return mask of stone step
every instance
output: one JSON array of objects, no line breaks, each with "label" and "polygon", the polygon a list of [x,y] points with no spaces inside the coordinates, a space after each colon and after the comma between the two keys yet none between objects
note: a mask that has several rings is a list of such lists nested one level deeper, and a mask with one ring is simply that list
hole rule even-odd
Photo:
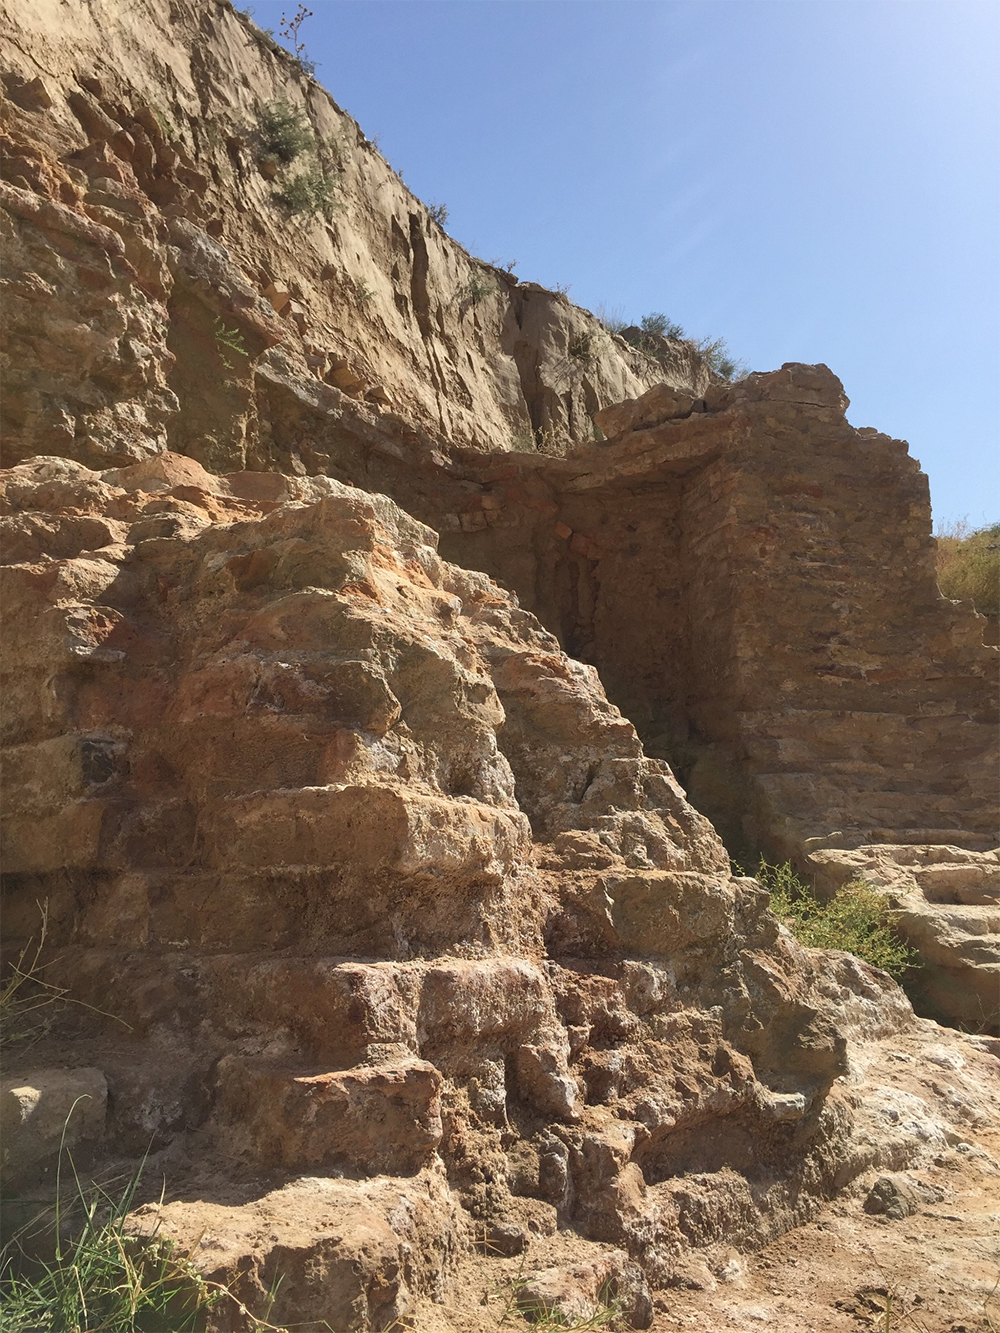
[{"label": "stone step", "polygon": [[432,1063],[415,1057],[333,1071],[297,1068],[293,1065],[226,1056],[217,1064],[217,1096],[214,1119],[233,1148],[245,1150],[262,1165],[327,1176],[345,1167],[366,1174],[410,1175],[429,1163],[442,1139],[441,1073]]},{"label": "stone step", "polygon": [[508,873],[526,856],[532,838],[527,818],[517,809],[502,809],[469,799],[452,799],[388,785],[335,785],[260,792],[215,802],[202,815],[198,826],[208,860],[219,869],[348,865],[363,870],[385,869],[401,874]]}]

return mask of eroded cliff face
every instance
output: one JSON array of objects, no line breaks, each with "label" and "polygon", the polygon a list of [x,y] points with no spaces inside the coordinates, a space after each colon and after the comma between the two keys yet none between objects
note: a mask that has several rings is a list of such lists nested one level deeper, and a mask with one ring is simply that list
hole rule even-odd
[{"label": "eroded cliff face", "polygon": [[[535,1305],[584,1318],[612,1294],[637,1328],[667,1315],[657,1290],[705,1291],[743,1271],[740,1258],[839,1198],[855,1212],[878,1171],[903,1172],[871,1197],[918,1198],[932,1172],[997,1172],[986,1144],[994,1046],[919,1021],[890,979],[847,955],[805,951],[776,923],[756,882],[733,874],[722,838],[800,860],[828,890],[859,869],[886,885],[932,964],[937,1008],[971,1023],[987,1019],[997,975],[989,656],[975,617],[936,594],[925,479],[902,443],[847,424],[842,386],[825,367],[790,366],[723,386],[678,342],[644,357],[557,295],[482,266],[449,240],[327,94],[227,4],[6,4],[4,133],[3,676],[5,935],[15,957],[47,904],[49,979],[78,1001],[5,1079],[3,1170],[13,1190],[38,1189],[77,1098],[69,1136],[79,1162],[107,1169],[152,1150],[170,1200],[135,1217],[178,1238],[257,1310],[280,1275],[273,1320],[369,1331],[409,1315],[428,1328],[493,1328],[491,1273],[529,1279]],[[282,100],[307,114],[340,202],[328,219],[290,215],[273,200],[283,173],[258,152],[259,107]],[[236,1307],[219,1307],[217,1326],[247,1327]]]},{"label": "eroded cliff face", "polygon": [[[594,435],[592,414],[663,379],[698,390],[710,377],[688,344],[666,344],[656,365],[561,296],[474,259],[446,235],[356,125],[294,61],[227,3],[102,3],[81,8],[48,0],[41,5],[8,4],[5,124],[7,239],[15,271],[34,275],[6,288],[5,461],[40,453],[60,453],[99,467],[127,463],[169,445],[218,471],[275,462],[269,448],[266,376],[282,373],[315,386],[328,410],[382,423],[389,435],[421,433],[481,450],[519,448],[555,452]],[[261,144],[262,115],[276,104],[307,126],[313,144],[286,167]],[[321,213],[294,212],[277,198],[288,181],[321,168],[330,186],[331,205]],[[295,469],[324,470],[322,453],[304,442],[294,451]],[[218,320],[243,343],[245,357],[216,338]]]}]

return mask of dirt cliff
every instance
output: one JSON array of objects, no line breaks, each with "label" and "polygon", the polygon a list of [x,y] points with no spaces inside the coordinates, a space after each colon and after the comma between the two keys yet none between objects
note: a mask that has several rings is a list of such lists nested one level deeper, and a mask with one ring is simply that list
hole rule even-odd
[{"label": "dirt cliff", "polygon": [[[4,928],[14,957],[47,909],[48,978],[76,1001],[3,1082],[4,1173],[15,1199],[46,1180],[69,1108],[87,1098],[70,1134],[77,1161],[104,1172],[150,1152],[169,1189],[134,1218],[180,1240],[254,1310],[281,1277],[271,1319],[318,1328],[492,1328],[520,1302],[590,1320],[613,1298],[631,1324],[801,1327],[802,1310],[751,1256],[796,1228],[841,1226],[844,1247],[885,1249],[878,1229],[918,1213],[925,1256],[955,1224],[932,1210],[946,1193],[970,1201],[961,1236],[981,1247],[997,1168],[989,1123],[997,1044],[919,1020],[891,979],[847,954],[804,950],[772,916],[760,885],[730,870],[729,850],[792,857],[828,891],[859,870],[884,885],[928,962],[928,1008],[971,1025],[989,1024],[996,988],[995,718],[981,618],[937,594],[925,479],[901,442],[847,424],[842,386],[825,367],[790,366],[726,385],[679,341],[632,347],[561,297],[479,263],[458,247],[304,69],[226,3],[4,4],[3,280]],[[974,1316],[990,1286],[984,1267],[941,1264],[934,1317]],[[831,1289],[818,1328],[855,1328],[853,1313]],[[289,162],[274,146],[274,115],[307,143]],[[323,206],[299,210],[291,185],[306,174]],[[217,1326],[250,1327],[235,1306],[223,1306]]]}]

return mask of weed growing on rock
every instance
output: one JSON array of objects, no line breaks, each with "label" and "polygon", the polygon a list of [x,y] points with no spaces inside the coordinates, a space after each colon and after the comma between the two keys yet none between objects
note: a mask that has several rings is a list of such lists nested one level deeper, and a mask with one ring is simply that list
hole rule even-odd
[{"label": "weed growing on rock", "polygon": [[595,313],[598,320],[609,333],[620,337],[629,326],[629,322],[624,316],[624,311],[622,307],[611,307],[601,304],[596,309]]},{"label": "weed growing on rock", "polygon": [[724,339],[720,338],[712,339],[704,338],[693,342],[694,348],[712,372],[721,378],[731,382],[744,377],[748,371],[746,365],[734,359]]},{"label": "weed growing on rock", "polygon": [[314,216],[320,213],[328,213],[334,201],[335,189],[333,180],[321,167],[314,167],[288,180],[274,195],[275,200],[285,206],[292,215]]},{"label": "weed growing on rock", "polygon": [[301,39],[300,30],[305,20],[313,15],[313,11],[300,3],[291,17],[283,13],[279,25],[279,33],[282,39],[290,43],[296,60],[304,72],[311,77],[315,76],[316,65],[308,57],[305,44]]},{"label": "weed growing on rock", "polygon": [[239,363],[233,360],[234,355],[248,359],[249,353],[242,335],[237,328],[227,329],[221,315],[215,320],[215,331],[214,335],[217,352],[224,366],[232,371],[237,369]]},{"label": "weed growing on rock", "polygon": [[285,101],[279,100],[259,107],[257,113],[258,157],[273,157],[287,166],[303,153],[313,149],[315,142],[314,132],[304,112]]},{"label": "weed growing on rock", "polygon": [[587,361],[591,359],[595,353],[596,349],[597,336],[594,331],[588,331],[580,334],[568,344],[568,352],[571,357]]},{"label": "weed growing on rock", "polygon": [[683,339],[684,332],[681,326],[674,321],[670,321],[666,315],[660,312],[653,312],[643,316],[640,322],[640,327],[643,333],[676,340]]},{"label": "weed growing on rock", "polygon": [[844,950],[885,971],[898,980],[916,964],[918,954],[893,931],[885,899],[873,885],[860,878],[847,883],[828,902],[819,901],[788,863],[774,865],[761,860],[754,876],[771,895],[771,910],[792,932],[800,942],[810,947]]},{"label": "weed growing on rock", "polygon": [[448,221],[449,213],[447,205],[440,203],[427,205],[428,216],[443,229]]},{"label": "weed growing on rock", "polygon": [[40,1011],[48,1012],[63,1001],[67,993],[65,989],[50,984],[41,977],[41,958],[47,934],[48,915],[47,904],[40,906],[41,924],[37,940],[33,937],[22,949],[16,962],[11,965],[0,987],[0,1042],[5,1047],[35,1039],[48,1025],[37,1017]]},{"label": "weed growing on rock", "polygon": [[466,307],[478,305],[482,300],[495,293],[496,287],[494,280],[482,272],[474,271],[470,276],[467,282],[459,288],[458,295],[460,302]]},{"label": "weed growing on rock", "polygon": [[365,307],[371,302],[375,294],[375,290],[368,282],[363,279],[349,279],[353,292],[354,298],[360,306]]}]

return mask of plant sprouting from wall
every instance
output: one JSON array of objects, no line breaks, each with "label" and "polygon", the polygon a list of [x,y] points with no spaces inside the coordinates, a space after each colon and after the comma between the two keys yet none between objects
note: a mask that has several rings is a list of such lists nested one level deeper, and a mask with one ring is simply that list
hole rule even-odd
[{"label": "plant sprouting from wall", "polygon": [[228,329],[222,317],[218,316],[215,322],[214,338],[217,352],[224,366],[230,371],[234,371],[240,368],[239,362],[235,358],[240,357],[245,359],[249,358],[249,353],[242,335],[237,328]]},{"label": "plant sprouting from wall", "polygon": [[482,301],[496,292],[496,282],[486,274],[480,271],[473,271],[466,283],[459,288],[458,293],[459,300],[464,307],[475,307]]},{"label": "plant sprouting from wall", "polygon": [[448,221],[449,213],[447,205],[440,203],[427,205],[428,216],[443,229]]},{"label": "plant sprouting from wall", "polygon": [[270,157],[287,166],[303,153],[313,151],[315,147],[315,135],[312,127],[303,111],[282,99],[257,107],[257,122],[258,159]]},{"label": "plant sprouting from wall", "polygon": [[332,207],[335,196],[335,181],[322,167],[317,165],[289,179],[274,195],[275,200],[280,203],[293,215],[314,216],[321,213],[326,214]]},{"label": "plant sprouting from wall", "polygon": [[643,333],[673,340],[683,339],[684,332],[681,326],[675,322],[668,319],[666,315],[660,312],[653,312],[643,316],[640,322],[640,327]]},{"label": "plant sprouting from wall", "polygon": [[588,361],[595,355],[597,339],[597,332],[590,330],[579,334],[569,342],[568,349],[569,356],[581,360]]},{"label": "plant sprouting from wall", "polygon": [[306,74],[314,77],[316,67],[314,62],[308,58],[307,49],[301,38],[301,28],[305,20],[313,16],[313,11],[299,3],[294,14],[290,16],[283,13],[279,25],[279,36],[291,45],[295,59]]}]

